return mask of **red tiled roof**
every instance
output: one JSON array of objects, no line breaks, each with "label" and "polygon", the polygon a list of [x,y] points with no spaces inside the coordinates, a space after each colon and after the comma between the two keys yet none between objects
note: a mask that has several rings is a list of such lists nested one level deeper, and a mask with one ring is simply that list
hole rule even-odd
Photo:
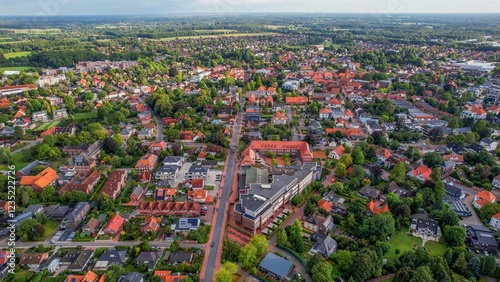
[{"label": "red tiled roof", "polygon": [[124,218],[119,215],[115,215],[107,224],[105,228],[105,229],[109,229],[115,233],[118,233],[123,224],[125,220]]},{"label": "red tiled roof", "polygon": [[369,202],[368,207],[368,208],[372,213],[377,215],[386,212],[390,212],[388,205],[383,203],[379,200],[375,201],[377,202],[371,201]]},{"label": "red tiled roof", "polygon": [[286,97],[286,103],[289,104],[306,104],[308,101],[308,97],[298,96],[300,97]]}]

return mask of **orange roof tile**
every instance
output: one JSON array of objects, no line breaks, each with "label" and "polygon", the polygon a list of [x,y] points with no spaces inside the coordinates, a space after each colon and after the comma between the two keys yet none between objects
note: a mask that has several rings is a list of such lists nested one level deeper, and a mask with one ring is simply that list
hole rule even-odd
[{"label": "orange roof tile", "polygon": [[123,224],[125,220],[124,218],[119,215],[115,215],[107,224],[105,228],[106,229],[110,229],[116,233],[119,231]]},{"label": "orange roof tile", "polygon": [[34,186],[34,188],[38,188],[42,189],[44,188],[53,182],[58,178],[56,171],[51,168],[52,167],[47,167],[47,168],[35,176],[23,176],[20,181],[20,185],[30,186]]},{"label": "orange roof tile", "polygon": [[377,202],[371,201],[368,204],[368,208],[372,213],[377,215],[386,212],[390,212],[388,205],[383,203],[379,200],[375,201]]},{"label": "orange roof tile", "polygon": [[318,201],[318,206],[319,208],[324,210],[328,212],[332,212],[331,211],[333,207],[333,203],[330,202],[323,199],[322,199]]},{"label": "orange roof tile", "polygon": [[286,103],[289,104],[306,104],[308,101],[308,97],[298,96],[300,97],[286,97]]}]

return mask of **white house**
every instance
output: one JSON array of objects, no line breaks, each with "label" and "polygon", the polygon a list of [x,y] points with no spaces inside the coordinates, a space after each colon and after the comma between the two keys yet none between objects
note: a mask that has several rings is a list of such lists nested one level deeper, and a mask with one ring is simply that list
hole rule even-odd
[{"label": "white house", "polygon": [[500,175],[499,175],[495,177],[492,182],[492,186],[495,188],[500,189]]},{"label": "white house", "polygon": [[487,113],[482,109],[473,109],[469,110],[466,110],[462,112],[461,118],[472,118],[477,120],[478,119],[486,119]]},{"label": "white house", "polygon": [[489,224],[496,229],[500,229],[500,213],[496,213],[498,214],[493,215],[490,220],[490,223]]}]

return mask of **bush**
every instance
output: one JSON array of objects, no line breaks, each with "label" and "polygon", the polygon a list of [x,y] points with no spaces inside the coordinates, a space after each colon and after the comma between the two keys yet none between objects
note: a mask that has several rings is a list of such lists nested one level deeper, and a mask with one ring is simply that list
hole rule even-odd
[{"label": "bush", "polygon": [[284,250],[288,252],[292,255],[302,263],[304,267],[307,267],[307,263],[305,259],[300,255],[293,250],[283,245],[279,244],[277,247]]}]

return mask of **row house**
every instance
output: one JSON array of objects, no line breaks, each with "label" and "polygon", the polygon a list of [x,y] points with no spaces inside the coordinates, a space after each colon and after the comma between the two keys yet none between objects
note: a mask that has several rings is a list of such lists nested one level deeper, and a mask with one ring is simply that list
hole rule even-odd
[{"label": "row house", "polygon": [[76,175],[73,179],[61,188],[58,192],[59,196],[60,195],[65,192],[80,191],[85,193],[89,196],[93,191],[95,186],[101,178],[100,172],[96,170],[88,175],[84,176],[80,174]]},{"label": "row house", "polygon": [[199,203],[187,202],[143,202],[137,207],[136,212],[139,215],[171,216],[196,217],[200,215],[201,210],[201,206]]},{"label": "row house", "polygon": [[35,122],[47,122],[49,121],[49,117],[48,116],[47,111],[38,111],[40,112],[36,112],[32,113],[32,121]]},{"label": "row house", "polygon": [[127,175],[127,172],[123,170],[116,170],[110,174],[102,189],[102,193],[108,195],[110,199],[114,200],[117,199],[123,188],[125,187]]},{"label": "row house", "polygon": [[157,155],[148,153],[139,160],[135,166],[136,169],[140,172],[152,172],[158,163],[158,157]]}]

